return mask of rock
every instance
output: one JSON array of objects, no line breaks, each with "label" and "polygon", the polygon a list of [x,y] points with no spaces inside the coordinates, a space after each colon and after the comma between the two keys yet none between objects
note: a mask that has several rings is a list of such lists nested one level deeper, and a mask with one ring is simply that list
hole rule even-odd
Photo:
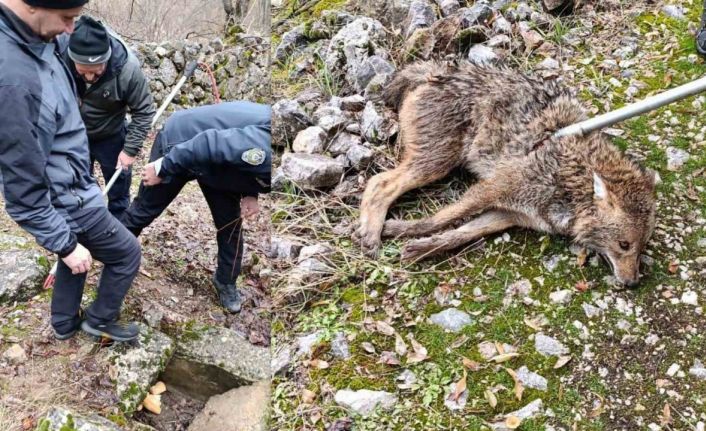
[{"label": "rock", "polygon": [[349,162],[352,167],[359,171],[365,170],[369,165],[373,159],[374,153],[371,149],[365,146],[357,144],[353,144],[349,149],[346,154],[346,158]]},{"label": "rock", "polygon": [[352,86],[356,86],[356,79],[358,75],[358,70],[365,61],[372,55],[378,54],[378,47],[384,45],[387,37],[383,26],[379,21],[365,17],[360,17],[344,27],[332,38],[325,59],[325,64],[329,71],[339,71]]},{"label": "rock", "polygon": [[285,153],[282,157],[281,171],[285,178],[303,189],[312,189],[328,187],[337,185],[343,174],[344,165],[328,157],[314,154],[294,153]]},{"label": "rock", "polygon": [[505,48],[510,47],[512,41],[510,37],[504,34],[500,34],[495,36],[488,40],[486,44],[490,48]]},{"label": "rock", "polygon": [[357,95],[348,96],[341,99],[341,103],[340,108],[344,111],[358,112],[364,110],[366,103],[365,99],[362,95],[356,94]]},{"label": "rock", "polygon": [[304,34],[304,25],[299,25],[286,32],[282,36],[281,41],[275,50],[274,59],[277,62],[283,63],[299,48],[306,45],[307,40]]},{"label": "rock", "polygon": [[535,12],[534,9],[525,2],[519,2],[521,3],[517,4],[516,10],[519,20],[524,21],[530,20],[532,13]]},{"label": "rock", "polygon": [[294,268],[290,274],[289,281],[293,283],[305,283],[317,280],[327,275],[331,274],[336,270],[323,262],[315,258],[309,258],[304,260],[303,260]]},{"label": "rock", "polygon": [[496,418],[495,419],[500,421],[490,425],[493,431],[512,431],[512,429],[507,427],[504,420],[509,417],[515,417],[523,421],[537,416],[542,413],[543,403],[541,399],[537,399],[518,410]]},{"label": "rock", "polygon": [[437,5],[438,5],[442,15],[445,17],[451,15],[457,11],[461,7],[459,0],[436,0]]},{"label": "rock", "polygon": [[537,68],[543,70],[556,70],[560,69],[560,65],[558,61],[550,57],[547,57],[546,59],[541,62],[537,65]]},{"label": "rock", "polygon": [[678,171],[690,158],[690,154],[686,151],[682,149],[673,147],[667,147],[666,151],[668,162],[667,169],[671,171]]},{"label": "rock", "polygon": [[201,412],[196,415],[189,426],[188,431],[267,431],[267,413],[269,409],[270,391],[269,381],[262,381],[249,386],[238,387],[222,394],[210,398]]},{"label": "rock", "polygon": [[335,157],[342,154],[346,154],[353,146],[360,145],[362,141],[360,136],[351,133],[345,132],[341,132],[335,137],[327,149],[330,154]]},{"label": "rock", "polygon": [[703,364],[700,360],[696,359],[693,366],[689,369],[689,374],[695,377],[700,380],[706,380],[706,369]]},{"label": "rock", "polygon": [[395,71],[395,67],[390,62],[378,55],[373,55],[362,62],[356,70],[355,83],[355,88],[359,91],[366,90],[369,84],[374,80],[380,85],[384,85],[391,78]]},{"label": "rock", "polygon": [[365,138],[370,142],[385,142],[389,137],[385,130],[385,122],[382,116],[377,111],[373,103],[374,102],[367,102],[361,118],[361,130]]},{"label": "rock", "polygon": [[318,126],[311,126],[299,132],[294,140],[292,147],[293,151],[301,153],[314,154],[319,154],[324,151],[326,142],[327,134],[324,129]]},{"label": "rock", "polygon": [[209,46],[216,52],[220,52],[224,50],[225,46],[222,39],[218,37],[209,42]]},{"label": "rock", "polygon": [[513,283],[506,288],[505,295],[503,299],[503,305],[506,307],[510,305],[515,297],[524,298],[529,297],[532,289],[532,284],[529,280],[525,279],[521,279]]},{"label": "rock", "polygon": [[312,124],[312,120],[306,113],[298,102],[294,100],[280,100],[272,106],[272,111],[273,143],[277,143],[284,144],[294,139],[298,133]]},{"label": "rock", "polygon": [[0,305],[13,303],[17,301],[24,301],[29,299],[41,292],[44,280],[48,274],[48,264],[41,254],[31,248],[29,241],[21,237],[0,234]]},{"label": "rock", "polygon": [[524,366],[517,370],[516,369],[517,377],[525,387],[539,390],[543,391],[547,391],[548,384],[547,379],[536,373],[532,372],[525,366]]},{"label": "rock", "polygon": [[315,121],[317,121],[318,126],[324,130],[329,137],[344,129],[349,119],[343,114],[340,108],[329,106],[318,110],[315,114]]},{"label": "rock", "polygon": [[535,348],[537,352],[545,356],[561,356],[569,354],[570,350],[559,341],[551,337],[545,335],[541,333],[535,334]]},{"label": "rock", "polygon": [[293,359],[293,354],[291,346],[283,346],[277,349],[276,349],[271,362],[271,368],[272,376],[278,375],[283,373],[287,371],[291,364]]},{"label": "rock", "polygon": [[494,50],[484,45],[476,44],[469,51],[468,55],[468,59],[471,63],[480,64],[488,63],[492,63],[498,59],[498,57]]},{"label": "rock", "polygon": [[505,35],[509,35],[512,34],[512,25],[505,17],[499,16],[493,23],[493,30],[497,33]]},{"label": "rock", "polygon": [[542,5],[547,12],[553,13],[557,13],[572,12],[574,0],[541,0]]},{"label": "rock", "polygon": [[165,334],[141,324],[140,328],[139,345],[135,348],[122,343],[118,345],[108,353],[108,362],[112,363],[115,368],[116,377],[115,382],[117,395],[120,402],[119,406],[122,411],[128,413],[134,412],[140,404],[159,375],[163,372],[173,353],[175,345],[174,341]]},{"label": "rock", "polygon": [[351,356],[348,341],[344,332],[339,332],[335,334],[331,343],[331,352],[334,357],[344,360],[348,360]]},{"label": "rock", "polygon": [[310,258],[315,257],[319,258],[323,257],[325,258],[333,252],[333,250],[330,246],[323,244],[317,244],[308,246],[302,248],[298,258],[298,262],[300,263]]},{"label": "rock", "polygon": [[334,397],[336,403],[344,408],[349,409],[363,416],[367,416],[379,407],[383,410],[389,410],[395,407],[398,400],[396,395],[382,391],[372,391],[363,389],[358,391],[346,390],[341,390],[337,391]]},{"label": "rock", "polygon": [[449,385],[446,395],[444,399],[444,404],[449,410],[454,411],[461,410],[466,407],[469,392],[468,390],[464,390],[456,401],[449,396],[451,394],[455,394],[456,388],[457,383],[455,382]]},{"label": "rock", "polygon": [[675,19],[682,20],[686,19],[685,12],[683,7],[679,5],[664,5],[662,8],[662,12],[666,15],[670,17]]},{"label": "rock", "polygon": [[476,2],[473,6],[459,9],[456,14],[461,18],[460,23],[462,30],[475,25],[484,25],[493,15],[493,10],[489,5],[483,2]]},{"label": "rock", "polygon": [[466,313],[455,308],[449,308],[439,313],[431,315],[430,319],[433,323],[438,325],[451,332],[458,332],[473,322],[472,318]]},{"label": "rock", "polygon": [[28,360],[27,355],[25,351],[20,344],[14,344],[4,351],[2,357],[12,365],[18,365],[22,364]]},{"label": "rock", "polygon": [[178,74],[175,66],[170,59],[164,58],[161,62],[160,66],[156,72],[155,78],[162,82],[167,88],[172,86],[176,81]]},{"label": "rock", "polygon": [[163,375],[163,381],[170,387],[204,401],[213,396],[237,387],[248,385],[271,378],[271,357],[269,349],[253,345],[237,333],[229,328],[205,326],[193,327],[180,336],[172,361]]},{"label": "rock", "polygon": [[413,0],[410,5],[406,20],[403,26],[405,30],[404,34],[405,38],[409,38],[417,29],[429,27],[433,24],[436,19],[436,15],[432,6],[427,0]]},{"label": "rock", "polygon": [[700,238],[697,242],[697,246],[701,248],[706,248],[706,238]]},{"label": "rock", "polygon": [[402,372],[395,380],[399,382],[397,386],[401,389],[411,389],[417,381],[417,377],[412,371],[407,369]]},{"label": "rock", "polygon": [[169,52],[166,48],[162,46],[157,46],[159,47],[155,48],[153,52],[157,57],[162,58],[167,57],[169,56]]},{"label": "rock", "polygon": [[63,431],[68,430],[91,431],[122,431],[121,428],[109,420],[97,415],[83,415],[62,407],[52,407],[49,411],[44,419],[41,419],[37,425],[37,430],[48,431]]},{"label": "rock", "polygon": [[583,303],[582,306],[583,309],[585,314],[589,319],[599,315],[602,313],[602,310],[599,308],[587,303]]},{"label": "rock", "polygon": [[685,304],[696,306],[698,306],[698,296],[696,292],[689,290],[685,292],[684,292],[681,297],[681,302]]},{"label": "rock", "polygon": [[303,356],[307,357],[310,356],[315,346],[320,343],[324,335],[323,331],[320,330],[304,336],[302,336],[297,338],[297,347],[298,345],[297,356],[299,357]]},{"label": "rock", "polygon": [[293,260],[297,258],[303,246],[294,239],[276,236],[272,236],[270,242],[270,249],[269,258],[276,259]]},{"label": "rock", "polygon": [[553,255],[543,259],[542,263],[545,269],[550,272],[554,272],[557,268],[561,260],[561,256],[557,255]]},{"label": "rock", "polygon": [[565,305],[570,303],[573,295],[573,291],[566,289],[558,291],[552,292],[549,296],[551,301],[557,304]]},{"label": "rock", "polygon": [[535,30],[531,29],[527,29],[523,30],[521,28],[520,34],[524,42],[527,51],[531,51],[541,46],[544,42],[544,38]]},{"label": "rock", "polygon": [[173,64],[174,64],[178,71],[184,70],[184,69],[186,65],[186,61],[181,51],[176,51],[172,59]]}]

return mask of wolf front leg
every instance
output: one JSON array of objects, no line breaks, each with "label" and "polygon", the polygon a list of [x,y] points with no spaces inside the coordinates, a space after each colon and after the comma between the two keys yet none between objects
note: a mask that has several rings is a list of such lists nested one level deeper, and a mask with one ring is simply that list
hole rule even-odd
[{"label": "wolf front leg", "polygon": [[471,215],[482,213],[497,204],[501,198],[513,189],[512,182],[504,178],[502,182],[495,178],[484,180],[472,185],[464,194],[460,200],[443,208],[433,216],[422,219],[406,221],[402,220],[389,220],[384,224],[383,236],[388,237],[421,236],[431,234],[444,228],[455,222]]},{"label": "wolf front leg", "polygon": [[517,225],[515,216],[511,213],[498,210],[493,210],[482,214],[459,228],[436,235],[408,242],[403,248],[401,258],[404,261],[415,261],[434,254],[457,248],[472,241],[491,234],[502,231]]}]

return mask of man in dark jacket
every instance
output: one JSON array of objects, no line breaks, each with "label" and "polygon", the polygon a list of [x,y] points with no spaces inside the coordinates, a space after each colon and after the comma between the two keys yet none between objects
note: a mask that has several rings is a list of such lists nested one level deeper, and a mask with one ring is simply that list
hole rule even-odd
[{"label": "man in dark jacket", "polygon": [[196,179],[210,208],[217,231],[218,255],[218,266],[213,280],[222,305],[230,312],[239,312],[242,301],[236,287],[236,279],[240,273],[243,245],[241,233],[241,215],[246,218],[258,212],[257,194],[269,192],[271,173],[271,160],[270,107],[248,102],[229,102],[176,112],[169,119],[157,137],[152,149],[149,164],[144,167],[143,181],[137,196],[123,218],[124,225],[137,236],[146,227],[163,212],[188,181]]},{"label": "man in dark jacket", "polygon": [[[81,101],[81,115],[86,126],[89,141],[91,166],[97,161],[106,180],[112,177],[118,164],[122,167],[123,171],[108,193],[110,212],[119,219],[128,206],[131,180],[131,166],[142,147],[150,128],[155,111],[148,81],[141,69],[139,60],[117,36],[110,35],[102,24],[84,15],[77,22],[75,31],[71,35],[68,48],[63,55],[73,74]],[[131,119],[128,126],[126,117],[129,110]]]},{"label": "man in dark jacket", "polygon": [[[60,257],[51,304],[51,322],[57,338],[68,339],[80,328],[94,335],[107,335],[117,340],[131,340],[138,335],[138,326],[118,324],[117,319],[124,297],[138,271],[140,260],[139,242],[107,210],[98,186],[90,174],[88,144],[84,125],[80,115],[74,85],[68,68],[62,60],[56,38],[59,33],[72,31],[74,20],[87,0],[0,0],[0,134],[0,171],[2,175],[2,189],[8,214],[42,246]],[[87,272],[92,264],[92,257],[104,263],[104,267],[97,289],[97,297],[86,311],[86,320],[81,320],[80,305]]]}]

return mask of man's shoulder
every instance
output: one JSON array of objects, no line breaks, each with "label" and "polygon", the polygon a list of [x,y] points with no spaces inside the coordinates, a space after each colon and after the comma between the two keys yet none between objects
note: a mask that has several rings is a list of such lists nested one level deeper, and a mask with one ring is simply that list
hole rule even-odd
[{"label": "man's shoulder", "polygon": [[20,88],[36,96],[41,96],[41,83],[39,77],[38,66],[32,57],[28,55],[21,49],[17,45],[0,40],[0,50],[4,55],[0,56],[0,87],[9,87]]}]

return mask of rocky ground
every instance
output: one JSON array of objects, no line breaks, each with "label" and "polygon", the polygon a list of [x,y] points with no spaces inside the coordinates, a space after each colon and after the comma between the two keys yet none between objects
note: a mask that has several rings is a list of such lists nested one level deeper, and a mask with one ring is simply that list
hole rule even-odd
[{"label": "rocky ground", "polygon": [[[226,314],[218,305],[217,295],[210,282],[216,263],[215,232],[207,205],[196,184],[189,184],[163,215],[141,235],[143,262],[140,273],[126,299],[122,318],[141,322],[144,331],[139,343],[132,345],[101,346],[81,333],[67,342],[54,341],[49,323],[50,292],[40,287],[54,258],[43,251],[2,212],[0,216],[0,372],[0,429],[9,431],[41,429],[124,430],[218,430],[236,421],[252,430],[262,422],[269,387],[259,382],[269,380],[270,302],[268,262],[270,199],[264,196],[263,209],[257,220],[245,222],[244,233],[246,248],[243,274],[238,283],[247,300],[239,315]],[[226,41],[216,40],[209,44],[171,43],[137,46],[157,101],[163,100],[187,61],[201,54],[214,72],[223,99],[263,101],[267,94],[268,47],[266,40],[233,33]],[[172,108],[177,109],[213,102],[210,81],[202,70],[179,94]],[[84,299],[86,305],[93,298],[101,265],[97,262],[88,278]],[[161,414],[157,415],[140,406],[161,399]],[[165,393],[149,395],[150,388],[159,380],[167,384]],[[133,180],[133,195],[136,191],[144,159],[138,162]],[[242,409],[226,409],[223,405],[242,405]],[[143,153],[148,155],[150,142]]]},{"label": "rocky ground", "polygon": [[[365,259],[349,238],[357,217],[360,194],[370,176],[395,164],[396,117],[379,104],[378,93],[395,70],[418,58],[466,58],[477,61],[499,58],[512,66],[549,79],[560,79],[575,91],[591,114],[601,113],[704,75],[704,62],[696,56],[692,37],[703,5],[697,0],[584,2],[571,13],[559,18],[545,13],[537,2],[428,0],[378,2],[331,0],[304,4],[286,1],[276,10],[273,69],[275,140],[281,151],[277,172],[273,219],[274,297],[279,313],[273,324],[275,355],[271,430],[410,430],[433,429],[612,430],[704,430],[706,422],[706,380],[703,305],[706,274],[706,174],[706,125],[701,121],[706,97],[697,96],[605,130],[622,149],[659,173],[657,229],[642,260],[644,277],[638,290],[615,290],[608,267],[563,239],[514,229],[445,256],[410,265],[399,264],[401,241],[387,241],[378,260]],[[395,218],[421,217],[458,198],[472,178],[459,171],[443,181],[402,197],[391,213]]]}]

